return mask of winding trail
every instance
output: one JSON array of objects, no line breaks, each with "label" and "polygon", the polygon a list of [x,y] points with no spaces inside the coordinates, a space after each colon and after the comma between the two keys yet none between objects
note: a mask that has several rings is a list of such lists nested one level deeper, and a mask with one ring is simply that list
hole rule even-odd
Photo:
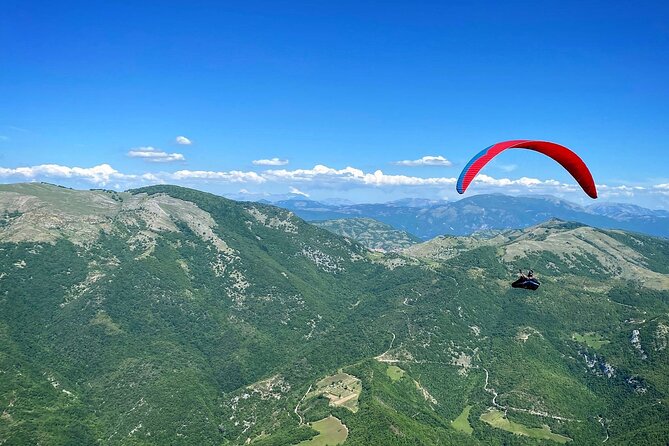
[{"label": "winding trail", "polygon": [[389,347],[386,353],[392,349],[394,342],[396,338],[396,336],[393,331],[392,334],[392,339]]},{"label": "winding trail", "polygon": [[299,424],[300,426],[304,425],[304,420],[302,416],[299,412],[299,407],[301,403],[306,397],[311,390],[312,386],[311,384],[308,389],[301,399],[298,402],[294,410],[294,413],[298,416],[300,421]]},{"label": "winding trail", "polygon": [[627,308],[632,309],[643,314],[647,314],[647,311],[643,310],[641,310],[635,306],[630,305],[614,301],[609,298],[605,299],[610,303],[616,304]]},{"label": "winding trail", "polygon": [[392,333],[391,331],[392,337],[392,339],[390,344],[387,350],[373,359],[375,359],[380,362],[396,362],[398,361],[387,359],[383,357],[392,349],[396,336],[393,331]]},{"label": "winding trail", "polygon": [[499,405],[496,401],[498,394],[494,388],[488,388],[489,380],[489,374],[488,369],[484,368],[485,373],[485,377],[484,390],[487,392],[492,394],[493,396],[492,402],[493,406],[503,409],[506,411],[507,407]]},{"label": "winding trail", "polygon": [[493,394],[492,404],[496,407],[505,411],[505,413],[510,410],[512,411],[519,412],[527,413],[533,415],[549,418],[561,421],[582,422],[582,420],[568,418],[549,414],[547,412],[539,411],[528,409],[516,408],[512,406],[503,406],[496,402],[496,398],[499,396],[496,390],[492,387],[488,388],[489,380],[489,374],[488,369],[484,368],[486,375],[484,390],[489,393]]},{"label": "winding trail", "polygon": [[433,364],[446,365],[450,366],[455,365],[451,362],[438,361],[422,360],[418,360],[414,359],[412,360],[390,359],[385,359],[380,356],[374,357],[378,362],[396,364]]}]

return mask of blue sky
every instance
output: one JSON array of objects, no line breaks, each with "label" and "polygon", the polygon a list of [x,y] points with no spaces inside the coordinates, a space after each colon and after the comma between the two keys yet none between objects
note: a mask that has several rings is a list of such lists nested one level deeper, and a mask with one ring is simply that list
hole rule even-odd
[{"label": "blue sky", "polygon": [[[0,18],[0,182],[43,180],[75,187],[125,188],[158,182],[175,183],[230,195],[243,190],[256,195],[300,191],[314,198],[342,197],[357,201],[383,201],[412,196],[457,199],[453,182],[470,157],[492,143],[508,139],[546,139],[563,144],[577,151],[591,168],[603,200],[626,201],[656,208],[669,208],[669,81],[669,8],[660,2],[234,2],[37,2],[8,1]],[[503,154],[483,171],[486,176],[467,192],[551,193],[586,204],[589,199],[574,187],[574,181],[555,163],[529,151],[515,150]],[[398,163],[426,157],[443,157],[430,162]],[[177,144],[176,137],[185,136],[192,144]],[[277,158],[276,165],[252,163]]]}]

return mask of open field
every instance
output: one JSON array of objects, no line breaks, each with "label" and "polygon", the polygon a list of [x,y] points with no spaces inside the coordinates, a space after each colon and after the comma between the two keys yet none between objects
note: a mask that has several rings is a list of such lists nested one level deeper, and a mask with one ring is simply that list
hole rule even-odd
[{"label": "open field", "polygon": [[451,422],[452,427],[457,430],[464,433],[471,435],[473,433],[473,429],[469,423],[468,418],[470,411],[472,407],[471,405],[467,405],[460,414],[455,420]]},{"label": "open field", "polygon": [[577,342],[581,343],[585,343],[587,346],[597,350],[606,344],[610,343],[610,340],[605,340],[602,336],[593,332],[589,332],[582,335],[575,332],[572,336],[572,339]]},{"label": "open field", "polygon": [[388,365],[386,372],[387,376],[394,382],[398,381],[399,380],[404,376],[405,372],[405,371],[398,367],[393,365]]},{"label": "open field", "polygon": [[309,424],[314,429],[320,432],[318,435],[309,440],[300,442],[297,446],[332,446],[341,444],[348,438],[348,429],[338,418],[331,416]]},{"label": "open field", "polygon": [[555,441],[563,444],[572,440],[571,438],[553,433],[547,425],[541,428],[530,428],[521,424],[512,421],[505,417],[503,412],[496,410],[492,410],[479,416],[481,420],[494,427],[519,435],[542,439]]}]

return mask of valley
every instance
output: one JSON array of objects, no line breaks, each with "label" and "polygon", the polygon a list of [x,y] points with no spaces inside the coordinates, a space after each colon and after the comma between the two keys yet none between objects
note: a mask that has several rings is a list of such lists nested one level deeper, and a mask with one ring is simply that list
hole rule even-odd
[{"label": "valley", "polygon": [[[607,230],[551,219],[526,229],[497,231],[458,237],[444,236],[394,252],[373,252],[350,236],[342,237],[308,223],[286,210],[263,204],[234,202],[214,195],[175,186],[157,186],[125,192],[71,190],[43,184],[19,184],[0,187],[0,285],[0,439],[7,444],[221,444],[225,445],[412,444],[419,445],[552,444],[664,444],[669,438],[669,348],[669,241],[619,230]],[[509,288],[519,268],[535,270],[542,284],[536,292]]]}]

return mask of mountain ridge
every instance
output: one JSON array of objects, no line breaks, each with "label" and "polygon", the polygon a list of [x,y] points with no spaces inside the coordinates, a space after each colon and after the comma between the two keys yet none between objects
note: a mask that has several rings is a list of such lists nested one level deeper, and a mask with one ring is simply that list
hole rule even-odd
[{"label": "mountain ridge", "polygon": [[[553,220],[525,230],[482,233],[473,237],[443,237],[434,241],[455,240],[456,255],[373,253],[350,238],[339,237],[275,206],[233,201],[179,186],[155,186],[125,192],[67,190],[50,186],[0,187],[0,436],[8,444],[220,444],[295,445],[313,439],[327,423],[346,430],[345,445],[424,445],[549,444],[552,438],[583,446],[608,440],[609,444],[661,444],[669,440],[668,413],[669,383],[669,288],[655,288],[626,274],[636,267],[638,276],[668,277],[669,244],[666,240]],[[508,287],[520,265],[533,264],[542,284],[537,293]],[[608,261],[624,255],[620,271]]]},{"label": "mountain ridge", "polygon": [[638,207],[636,213],[630,213],[631,206],[605,203],[585,207],[554,197],[538,197],[534,196],[516,197],[500,194],[470,196],[454,202],[441,202],[437,203],[423,202],[422,206],[410,205],[404,206],[391,203],[379,204],[362,204],[342,206],[329,205],[310,200],[295,199],[275,202],[275,205],[291,210],[301,217],[309,221],[362,217],[369,217],[416,235],[424,240],[443,234],[468,235],[474,232],[487,229],[502,229],[527,227],[555,217],[566,220],[577,221],[600,228],[629,230],[669,238],[669,214],[664,211],[655,211]]}]

